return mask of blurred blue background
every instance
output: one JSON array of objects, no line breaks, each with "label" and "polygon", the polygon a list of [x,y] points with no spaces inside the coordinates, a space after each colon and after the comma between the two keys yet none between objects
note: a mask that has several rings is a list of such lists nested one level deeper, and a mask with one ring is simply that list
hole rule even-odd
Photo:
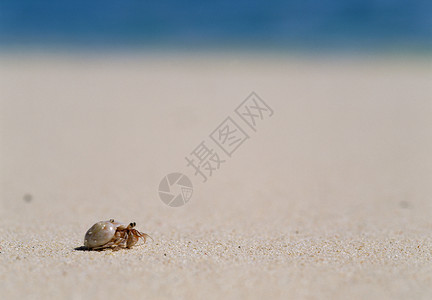
[{"label": "blurred blue background", "polygon": [[314,48],[333,47],[364,48],[399,47],[417,49],[430,49],[432,44],[432,1],[386,0],[338,0],[272,1],[255,0],[187,1],[123,1],[115,0],[93,1],[72,1],[2,0],[0,6],[0,46],[30,45],[63,45],[124,47],[135,46],[153,46],[189,48],[205,46],[216,47],[246,46],[259,47],[301,47]]}]

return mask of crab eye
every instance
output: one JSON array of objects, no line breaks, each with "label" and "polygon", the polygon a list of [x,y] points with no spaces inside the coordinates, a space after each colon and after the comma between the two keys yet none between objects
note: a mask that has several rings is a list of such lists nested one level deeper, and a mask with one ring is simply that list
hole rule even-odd
[{"label": "crab eye", "polygon": [[109,222],[114,223],[115,222],[114,219],[110,219]]}]

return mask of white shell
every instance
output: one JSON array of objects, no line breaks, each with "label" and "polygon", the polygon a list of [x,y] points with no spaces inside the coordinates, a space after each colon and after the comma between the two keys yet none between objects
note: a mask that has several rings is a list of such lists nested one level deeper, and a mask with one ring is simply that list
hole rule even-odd
[{"label": "white shell", "polygon": [[84,240],[84,246],[90,249],[102,246],[111,241],[114,236],[116,232],[117,228],[125,229],[127,225],[122,223],[116,222],[113,219],[108,221],[100,221],[95,224],[86,232]]}]

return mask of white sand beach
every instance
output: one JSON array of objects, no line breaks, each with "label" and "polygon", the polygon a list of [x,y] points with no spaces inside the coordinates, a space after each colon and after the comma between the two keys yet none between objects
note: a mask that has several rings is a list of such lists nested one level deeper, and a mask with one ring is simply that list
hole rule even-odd
[{"label": "white sand beach", "polygon": [[[301,57],[277,55],[204,54],[160,55],[143,53],[123,55],[39,55],[1,54],[0,59],[0,286],[2,299],[392,299],[432,299],[432,65],[429,57]],[[229,157],[219,152],[225,162],[204,182],[184,160],[204,140],[217,151],[209,136],[230,115],[250,137]],[[86,230],[96,221],[111,219],[137,223],[137,228],[154,238],[129,250],[85,251],[81,248]],[[193,183],[193,196],[185,206],[170,208],[159,199],[158,188],[162,177],[173,172],[185,173]],[[254,90],[274,111],[273,115],[257,121],[256,133],[238,119],[234,110]]]}]

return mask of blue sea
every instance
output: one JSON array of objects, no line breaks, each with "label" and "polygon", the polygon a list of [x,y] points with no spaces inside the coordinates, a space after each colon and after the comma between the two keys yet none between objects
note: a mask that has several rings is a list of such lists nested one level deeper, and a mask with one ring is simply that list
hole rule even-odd
[{"label": "blue sea", "polygon": [[188,1],[137,1],[126,0],[82,1],[2,0],[0,4],[0,46],[21,45],[69,45],[118,47],[139,46],[172,46],[184,48],[205,46],[218,47],[240,46],[263,47],[347,47],[378,48],[383,47],[432,48],[432,1],[412,0],[349,0],[337,1],[333,0],[275,1],[250,0]]}]

